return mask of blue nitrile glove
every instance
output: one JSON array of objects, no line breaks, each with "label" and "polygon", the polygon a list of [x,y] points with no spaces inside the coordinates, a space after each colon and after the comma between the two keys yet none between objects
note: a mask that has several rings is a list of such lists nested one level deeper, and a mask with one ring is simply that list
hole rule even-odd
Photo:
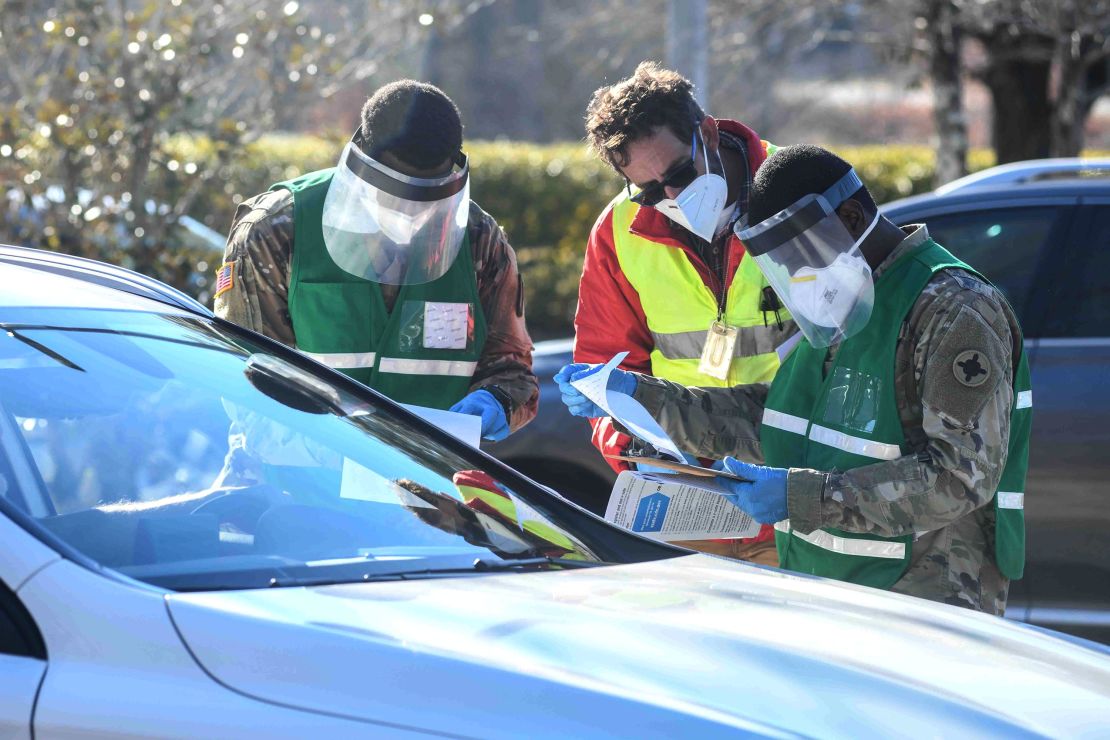
[{"label": "blue nitrile glove", "polygon": [[789,472],[785,469],[749,464],[732,457],[727,457],[722,461],[714,464],[714,469],[721,469],[748,479],[753,482],[743,482],[725,478],[717,478],[718,482],[727,488],[736,504],[761,524],[771,524],[788,518],[787,503],[787,477]]},{"label": "blue nitrile glove", "polygon": [[[588,418],[596,418],[609,415],[583,394],[571,385],[571,381],[586,377],[598,371],[603,365],[598,364],[572,363],[565,366],[553,377],[560,390],[562,400],[572,415]],[[607,388],[629,395],[633,395],[637,383],[635,374],[615,368],[608,379]]]},{"label": "blue nitrile glove", "polygon": [[493,394],[486,390],[478,390],[469,394],[449,408],[451,412],[474,415],[481,417],[481,436],[492,441],[500,441],[506,438],[510,432],[510,428],[503,405]]}]

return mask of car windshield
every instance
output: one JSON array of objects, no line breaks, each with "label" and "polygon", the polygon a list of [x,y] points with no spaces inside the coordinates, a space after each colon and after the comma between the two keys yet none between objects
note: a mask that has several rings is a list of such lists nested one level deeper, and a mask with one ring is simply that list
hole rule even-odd
[{"label": "car windshield", "polygon": [[9,311],[0,338],[0,495],[58,538],[101,565],[155,585],[177,590],[245,588],[544,567],[579,567],[600,561],[587,537],[570,532],[547,495],[529,486],[524,494],[495,477],[497,466],[420,428],[406,412],[309,365],[270,350],[239,332],[191,315],[61,308]]}]

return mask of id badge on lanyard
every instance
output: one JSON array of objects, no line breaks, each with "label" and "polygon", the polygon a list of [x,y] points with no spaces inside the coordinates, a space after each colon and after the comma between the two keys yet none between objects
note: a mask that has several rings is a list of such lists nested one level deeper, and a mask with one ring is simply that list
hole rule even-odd
[{"label": "id badge on lanyard", "polygon": [[727,380],[738,336],[738,329],[719,321],[714,321],[709,327],[698,368],[699,372],[721,380]]}]

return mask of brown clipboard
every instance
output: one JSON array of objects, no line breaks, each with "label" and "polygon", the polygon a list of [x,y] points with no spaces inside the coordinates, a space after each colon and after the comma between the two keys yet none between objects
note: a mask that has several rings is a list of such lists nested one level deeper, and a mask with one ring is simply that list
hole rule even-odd
[{"label": "brown clipboard", "polygon": [[668,459],[640,456],[606,455],[606,458],[648,465],[673,471],[701,477],[723,477],[742,482],[751,482],[751,480],[727,471],[720,471],[700,466],[676,462]]}]

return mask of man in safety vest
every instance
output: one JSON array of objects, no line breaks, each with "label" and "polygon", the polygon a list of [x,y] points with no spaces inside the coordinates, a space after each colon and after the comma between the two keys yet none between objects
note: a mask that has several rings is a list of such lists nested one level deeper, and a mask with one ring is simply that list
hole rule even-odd
[{"label": "man in safety vest", "polygon": [[[1023,506],[1032,399],[1020,328],[1009,304],[993,285],[930,239],[925,225],[900,228],[880,216],[872,198],[848,163],[817,146],[786,147],[770,158],[754,179],[748,219],[735,229],[796,320],[804,336],[791,351],[773,382],[722,389],[687,388],[651,377],[615,372],[615,380],[653,413],[681,447],[699,455],[721,459],[725,468],[752,482],[725,482],[738,505],[762,522],[775,522],[778,551],[784,568],[900,592],[996,614],[1004,612],[1010,579],[1021,578],[1024,562]],[[572,378],[593,370],[591,366],[570,366]],[[730,455],[766,462],[766,466],[743,463]]]},{"label": "man in safety vest", "polygon": [[[622,350],[630,352],[620,367],[695,386],[726,386],[771,380],[780,363],[775,351],[797,329],[729,226],[746,211],[751,178],[774,147],[738,121],[707,117],[696,100],[690,80],[647,61],[639,65],[631,77],[596,92],[586,114],[587,138],[593,150],[624,178],[628,186],[608,206],[594,225],[587,247],[576,315],[575,362],[605,362]],[[767,526],[755,540],[682,543],[703,550],[770,564],[776,562],[771,529]],[[591,420],[594,444],[604,455],[626,454],[633,440],[605,416]],[[630,467],[624,462],[609,460],[617,471]]]},{"label": "man in safety vest", "polygon": [[531,369],[531,342],[525,326],[523,289],[514,252],[495,220],[470,200],[468,162],[462,150],[462,125],[456,105],[437,87],[403,79],[380,88],[364,105],[358,131],[344,149],[336,167],[281,182],[238,206],[216,282],[215,313],[296,348],[401,402],[452,410],[482,417],[482,437],[498,441],[532,420],[538,407],[538,383]]}]

